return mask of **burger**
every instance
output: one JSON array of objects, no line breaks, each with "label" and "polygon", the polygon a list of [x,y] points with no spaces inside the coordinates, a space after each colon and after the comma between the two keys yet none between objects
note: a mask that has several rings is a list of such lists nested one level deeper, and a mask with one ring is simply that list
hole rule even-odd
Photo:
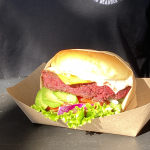
[{"label": "burger", "polygon": [[65,122],[67,122],[68,127],[75,128],[91,122],[91,120],[98,117],[102,117],[120,113],[124,111],[135,96],[135,78],[132,70],[127,62],[126,62],[116,54],[106,51],[102,51],[79,49],[68,49],[60,51],[46,64],[45,68],[41,71],[40,84],[40,89],[36,96],[35,103],[31,107],[42,113],[45,117],[50,119],[54,121],[61,119]]}]

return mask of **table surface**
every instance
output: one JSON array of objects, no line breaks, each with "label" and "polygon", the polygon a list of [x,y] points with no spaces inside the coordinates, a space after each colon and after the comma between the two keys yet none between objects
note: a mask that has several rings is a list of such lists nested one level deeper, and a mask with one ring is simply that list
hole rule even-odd
[{"label": "table surface", "polygon": [[137,137],[130,137],[126,136],[109,134],[101,133],[97,133],[77,130],[65,128],[51,126],[35,124],[31,123],[30,121],[18,106],[8,94],[6,90],[7,87],[11,87],[19,82],[25,78],[23,76],[22,78],[0,79],[0,149],[3,150],[49,150],[47,149],[54,150],[93,150],[101,149],[107,150],[105,149],[118,150],[150,150],[150,121],[144,126]]}]

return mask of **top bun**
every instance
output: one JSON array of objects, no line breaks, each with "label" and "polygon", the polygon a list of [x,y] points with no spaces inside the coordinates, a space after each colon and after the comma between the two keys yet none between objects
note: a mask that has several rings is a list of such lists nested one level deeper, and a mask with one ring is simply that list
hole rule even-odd
[{"label": "top bun", "polygon": [[98,76],[98,77],[103,79],[124,80],[128,79],[131,75],[132,77],[132,71],[125,61],[122,59],[117,55],[113,53],[105,51],[86,50],[80,49],[67,49],[69,50],[64,50],[60,51],[52,58],[50,62],[50,66],[45,66],[47,67],[46,68],[50,67],[54,67],[59,73],[63,73],[75,75],[81,78],[83,77],[88,79],[94,79],[94,76]]}]

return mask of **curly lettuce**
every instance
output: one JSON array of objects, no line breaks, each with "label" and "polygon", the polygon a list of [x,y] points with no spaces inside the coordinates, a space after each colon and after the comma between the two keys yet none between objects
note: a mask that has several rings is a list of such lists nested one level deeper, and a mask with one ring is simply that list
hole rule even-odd
[{"label": "curly lettuce", "polygon": [[50,120],[57,121],[59,119],[60,119],[64,122],[66,122],[69,128],[76,128],[83,125],[87,123],[91,123],[91,120],[98,117],[111,116],[109,115],[117,114],[121,112],[121,103],[117,104],[111,103],[108,105],[107,106],[104,102],[103,106],[100,105],[100,103],[96,102],[93,106],[89,103],[88,103],[84,106],[80,108],[77,106],[75,106],[76,111],[70,110],[67,112],[62,113],[64,114],[58,115],[58,113],[51,110],[49,111],[47,111],[41,107],[36,105],[37,104],[32,105],[31,107],[37,111],[37,112],[41,112],[45,117],[45,118],[49,118]]}]

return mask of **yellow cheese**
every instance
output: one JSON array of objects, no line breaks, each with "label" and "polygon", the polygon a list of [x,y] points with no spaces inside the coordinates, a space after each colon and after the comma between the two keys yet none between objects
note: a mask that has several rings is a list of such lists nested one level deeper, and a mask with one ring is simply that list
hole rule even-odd
[{"label": "yellow cheese", "polygon": [[50,68],[45,69],[51,71],[57,74],[59,77],[64,83],[69,85],[76,84],[89,83],[96,82],[98,86],[102,86],[106,85],[108,86],[116,93],[121,90],[128,86],[132,86],[133,80],[131,75],[128,79],[124,80],[118,80],[106,79],[101,76],[97,75],[92,76],[94,75],[89,76],[91,75],[85,73],[83,74],[79,74],[80,76],[71,75],[70,73],[64,73],[60,72],[57,68],[53,67],[48,67]]},{"label": "yellow cheese", "polygon": [[57,74],[62,81],[66,84],[70,84],[68,85],[74,84],[78,84],[87,83],[91,83],[91,81],[87,80],[83,80],[77,77],[78,76],[71,75],[67,75]]}]

